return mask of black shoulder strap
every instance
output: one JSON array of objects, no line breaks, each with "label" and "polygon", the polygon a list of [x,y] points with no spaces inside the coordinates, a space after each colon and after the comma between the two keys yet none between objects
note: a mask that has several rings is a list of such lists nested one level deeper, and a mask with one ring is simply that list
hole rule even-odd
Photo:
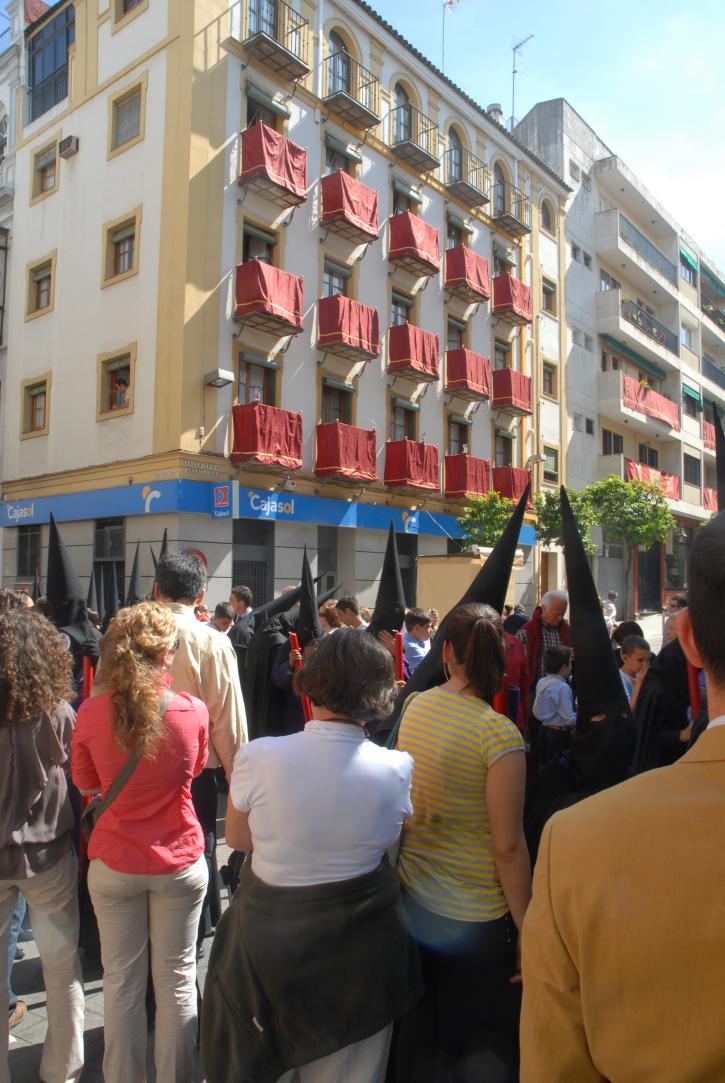
[{"label": "black shoulder strap", "polygon": [[[106,793],[97,806],[95,820],[101,816],[118,796],[130,778],[141,757],[138,753],[134,752],[128,758]],[[160,699],[161,717],[163,717],[174,696],[172,692],[165,690]]]},{"label": "black shoulder strap", "polygon": [[420,692],[414,691],[407,696],[405,700],[399,716],[385,744],[385,748],[394,750],[403,717],[408,707],[412,701]]}]

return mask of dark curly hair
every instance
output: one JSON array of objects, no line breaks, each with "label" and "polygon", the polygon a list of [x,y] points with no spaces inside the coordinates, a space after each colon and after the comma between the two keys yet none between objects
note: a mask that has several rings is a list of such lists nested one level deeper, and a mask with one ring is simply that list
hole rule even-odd
[{"label": "dark curly hair", "polygon": [[354,629],[341,629],[318,641],[316,651],[306,661],[294,681],[295,692],[308,696],[312,703],[347,718],[358,721],[375,720],[388,717],[392,710],[395,695],[394,670],[392,656],[374,637]]},{"label": "dark curly hair", "polygon": [[75,697],[72,682],[72,660],[65,641],[50,622],[31,609],[18,608],[0,612],[0,724],[34,721],[44,713],[54,711],[61,700],[71,700]]}]

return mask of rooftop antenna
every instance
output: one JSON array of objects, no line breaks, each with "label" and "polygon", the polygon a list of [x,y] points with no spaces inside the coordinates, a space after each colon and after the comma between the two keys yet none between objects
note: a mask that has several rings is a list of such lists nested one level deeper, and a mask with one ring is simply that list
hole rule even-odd
[{"label": "rooftop antenna", "polygon": [[460,2],[460,0],[443,0],[442,15],[442,55],[441,72],[445,74],[445,40],[446,12],[452,10],[454,6]]},{"label": "rooftop antenna", "polygon": [[516,63],[518,51],[536,35],[532,33],[512,46],[512,106],[510,124],[511,132],[515,125],[515,77],[517,73]]}]

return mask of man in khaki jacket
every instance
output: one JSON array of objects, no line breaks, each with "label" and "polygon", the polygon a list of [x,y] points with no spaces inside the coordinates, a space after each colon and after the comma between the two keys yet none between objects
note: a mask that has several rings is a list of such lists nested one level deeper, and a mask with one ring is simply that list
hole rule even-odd
[{"label": "man in khaki jacket", "polygon": [[725,633],[714,615],[725,606],[725,512],[699,533],[690,556],[688,608],[678,615],[678,636],[690,663],[705,670],[710,722],[697,744],[673,766],[651,771],[555,815],[545,827],[535,872],[533,898],[523,926],[522,1083],[715,1083],[725,1079],[725,1029],[722,994],[725,981]]}]

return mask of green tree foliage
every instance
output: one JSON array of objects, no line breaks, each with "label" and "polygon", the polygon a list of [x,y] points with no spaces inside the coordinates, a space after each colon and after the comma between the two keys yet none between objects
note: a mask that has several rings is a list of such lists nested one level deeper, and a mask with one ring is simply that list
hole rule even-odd
[{"label": "green tree foliage", "polygon": [[[558,488],[542,490],[534,495],[534,506],[537,517],[536,531],[539,540],[546,545],[562,545],[561,506],[560,491]],[[586,553],[596,552],[596,546],[590,541],[590,532],[598,523],[597,514],[592,506],[588,490],[578,491],[567,489],[567,493]]]},{"label": "green tree foliage", "polygon": [[514,506],[513,502],[493,491],[485,495],[471,498],[457,519],[466,549],[475,546],[492,547],[501,535],[511,516]]}]

